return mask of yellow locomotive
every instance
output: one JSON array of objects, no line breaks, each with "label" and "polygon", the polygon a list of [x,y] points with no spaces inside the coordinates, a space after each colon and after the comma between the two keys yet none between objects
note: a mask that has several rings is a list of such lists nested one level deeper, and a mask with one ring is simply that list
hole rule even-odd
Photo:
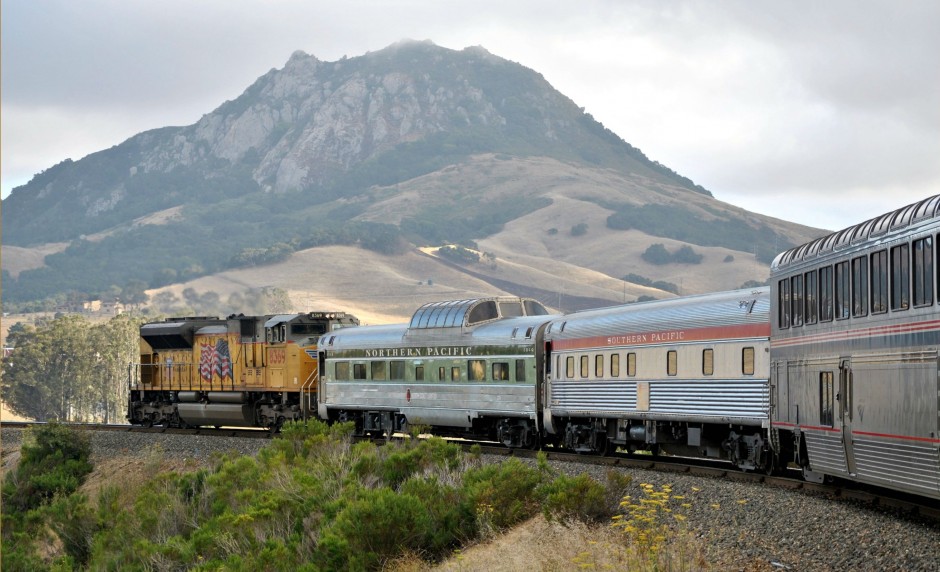
[{"label": "yellow locomotive", "polygon": [[225,319],[206,317],[171,318],[164,321],[145,324],[140,328],[140,363],[134,365],[129,377],[128,422],[146,426],[160,424],[170,427],[205,426],[246,426],[276,429],[285,421],[303,419],[316,414],[319,377],[317,347],[320,337],[340,328],[359,325],[356,317],[342,312],[311,312],[313,313],[258,316],[233,315]]}]

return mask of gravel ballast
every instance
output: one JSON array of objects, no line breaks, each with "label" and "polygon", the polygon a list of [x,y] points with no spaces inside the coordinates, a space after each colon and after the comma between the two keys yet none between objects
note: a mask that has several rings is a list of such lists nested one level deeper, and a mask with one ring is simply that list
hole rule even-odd
[{"label": "gravel ballast", "polygon": [[[683,510],[688,528],[734,569],[799,570],[875,570],[940,571],[940,523],[887,508],[874,507],[862,502],[830,498],[821,494],[738,481],[628,468],[616,468],[632,478],[630,496],[641,498],[640,485],[646,483],[660,491],[666,484],[692,506]],[[193,466],[204,466],[215,454],[230,452],[254,455],[269,442],[265,439],[232,438],[148,433],[99,431],[91,433],[94,460],[160,456]],[[555,471],[572,475],[585,473],[605,483],[608,466],[549,461]],[[0,435],[5,470],[17,458],[23,430],[5,428]],[[507,457],[484,455],[485,462],[500,462]],[[523,459],[528,464],[536,461]]]}]

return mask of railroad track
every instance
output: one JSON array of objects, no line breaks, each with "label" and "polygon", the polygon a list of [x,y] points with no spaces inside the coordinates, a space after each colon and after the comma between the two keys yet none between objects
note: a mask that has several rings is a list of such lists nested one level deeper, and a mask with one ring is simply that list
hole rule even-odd
[{"label": "railroad track", "polygon": [[[147,427],[124,424],[61,423],[62,424],[79,430],[124,432],[133,433],[146,433],[180,435],[195,435],[268,439],[272,438],[272,434],[269,430],[261,429],[227,427],[215,428],[168,428],[159,426]],[[9,428],[25,429],[46,424],[42,422],[16,422],[2,421],[0,425],[0,430]]]},{"label": "railroad track", "polygon": [[[785,474],[768,475],[761,473],[738,471],[725,462],[688,458],[619,453],[604,457],[585,455],[547,448],[541,451],[546,454],[548,460],[588,465],[630,468],[719,479],[726,479],[745,483],[762,484],[794,490],[802,490],[836,499],[863,503],[876,507],[896,510],[940,522],[940,501],[846,481],[821,484],[805,482],[797,469],[788,469]],[[102,424],[66,423],[71,427],[84,430],[177,435],[196,435],[229,438],[233,437],[267,439],[275,437],[270,431],[261,429],[223,427],[219,428],[184,428],[146,427],[123,424]],[[535,459],[539,451],[524,449],[511,449],[498,444],[451,440],[467,450],[478,444],[482,453],[492,455]],[[45,424],[41,422],[19,422],[1,421],[0,429],[24,429]],[[387,443],[387,438],[363,437],[378,444]]]}]

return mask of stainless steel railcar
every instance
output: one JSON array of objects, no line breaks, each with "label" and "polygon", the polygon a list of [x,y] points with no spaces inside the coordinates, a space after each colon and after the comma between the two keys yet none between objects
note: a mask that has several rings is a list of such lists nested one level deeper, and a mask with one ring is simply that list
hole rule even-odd
[{"label": "stainless steel railcar", "polygon": [[504,297],[430,303],[418,309],[409,324],[385,326],[364,326],[344,330],[321,339],[320,356],[323,363],[319,394],[319,416],[324,419],[355,422],[360,433],[387,434],[402,430],[409,424],[430,426],[438,433],[497,440],[514,447],[535,446],[538,442],[540,405],[537,401],[536,385],[541,373],[535,350],[541,343],[541,328],[550,318],[545,308],[535,300]]},{"label": "stainless steel railcar", "polygon": [[940,497],[940,384],[938,380],[938,348],[940,344],[940,299],[936,242],[940,239],[940,196],[935,196],[782,253],[773,261],[771,273],[772,296],[775,303],[771,344],[772,424],[793,447],[795,458],[808,478],[841,477],[936,498]]},{"label": "stainless steel railcar", "polygon": [[545,329],[546,371],[544,421],[545,431],[567,447],[584,452],[605,452],[613,446],[635,449],[659,449],[677,454],[729,459],[743,469],[763,469],[773,466],[768,438],[769,420],[769,289],[763,288],[680,298],[573,313],[554,319]]}]

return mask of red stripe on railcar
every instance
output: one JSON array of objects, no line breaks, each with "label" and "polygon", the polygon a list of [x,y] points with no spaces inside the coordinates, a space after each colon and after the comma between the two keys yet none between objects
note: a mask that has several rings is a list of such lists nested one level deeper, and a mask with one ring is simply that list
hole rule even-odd
[{"label": "red stripe on railcar", "polygon": [[[852,430],[852,435],[856,435],[913,441],[929,443],[940,444],[940,438],[919,437],[911,436],[859,431]],[[814,430],[832,432],[840,432],[840,428],[833,428],[813,426],[799,425],[791,423],[781,422],[772,422],[772,427],[779,427],[798,428],[806,430]]]},{"label": "red stripe on railcar", "polygon": [[940,443],[940,439],[933,438],[909,436],[877,433],[860,431],[852,431],[852,435],[859,435],[904,440],[931,443]]},{"label": "red stripe on railcar", "polygon": [[929,321],[917,322],[884,326],[859,328],[792,337],[775,337],[771,342],[771,347],[786,347],[807,344],[865,338],[871,338],[891,335],[940,330],[940,320],[931,320]]}]

